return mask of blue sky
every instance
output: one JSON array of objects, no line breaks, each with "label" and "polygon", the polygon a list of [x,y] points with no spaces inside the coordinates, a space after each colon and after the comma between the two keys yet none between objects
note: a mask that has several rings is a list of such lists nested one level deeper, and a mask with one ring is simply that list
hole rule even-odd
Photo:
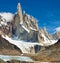
[{"label": "blue sky", "polygon": [[42,27],[46,26],[49,33],[53,33],[55,30],[55,28],[60,27],[60,0],[4,0],[0,0],[0,12],[10,12],[15,13],[17,10],[17,5],[18,1],[20,1],[22,7],[22,11],[23,10],[27,11],[25,12],[33,16],[38,19],[39,28],[40,27],[44,28]]}]

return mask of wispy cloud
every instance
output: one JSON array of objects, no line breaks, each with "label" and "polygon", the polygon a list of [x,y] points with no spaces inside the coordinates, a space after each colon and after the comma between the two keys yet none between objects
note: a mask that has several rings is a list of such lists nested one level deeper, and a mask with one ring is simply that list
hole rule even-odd
[{"label": "wispy cloud", "polygon": [[60,32],[60,27],[56,27],[58,28],[55,28],[56,32]]},{"label": "wispy cloud", "polygon": [[1,13],[0,14],[1,16],[6,19],[7,23],[8,22],[13,20],[13,16],[14,16],[12,13],[8,12],[3,12]]}]

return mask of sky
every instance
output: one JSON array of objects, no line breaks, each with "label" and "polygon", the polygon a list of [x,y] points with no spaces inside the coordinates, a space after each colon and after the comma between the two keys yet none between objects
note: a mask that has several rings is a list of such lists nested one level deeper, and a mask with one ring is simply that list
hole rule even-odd
[{"label": "sky", "polygon": [[0,12],[9,12],[13,13],[17,12],[17,5],[19,1],[22,7],[22,10],[31,15],[35,17],[37,20],[39,27],[42,28],[45,26],[46,26],[48,32],[50,33],[54,33],[55,31],[55,29],[56,31],[58,27],[60,30],[60,0],[0,0]]}]

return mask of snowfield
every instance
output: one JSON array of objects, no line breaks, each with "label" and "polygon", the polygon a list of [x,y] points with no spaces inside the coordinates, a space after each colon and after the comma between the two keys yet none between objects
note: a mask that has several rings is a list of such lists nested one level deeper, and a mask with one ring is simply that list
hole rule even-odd
[{"label": "snowfield", "polygon": [[9,55],[11,56],[5,55],[0,55],[0,59],[1,59],[5,61],[9,61],[13,59],[14,60],[24,61],[29,62],[33,62],[33,61],[30,57],[24,56],[13,56]]},{"label": "snowfield", "polygon": [[34,45],[46,46],[54,44],[58,41],[56,40],[50,40],[50,41],[43,35],[41,36],[43,36],[45,41],[42,43],[36,43],[38,42],[34,43],[35,42],[31,43],[33,42],[27,42],[20,40],[15,40],[11,38],[10,38],[6,35],[7,36],[2,35],[2,39],[3,38],[9,41],[9,43],[16,45],[22,52],[23,53],[30,53],[31,49],[30,51],[30,48],[36,46]]},{"label": "snowfield", "polygon": [[34,47],[34,45],[42,45],[43,47],[43,44],[35,43],[25,42],[21,40],[13,40],[13,39],[8,37],[7,35],[5,36],[2,35],[3,38],[9,41],[9,43],[16,45],[23,53],[30,53],[30,47]]}]

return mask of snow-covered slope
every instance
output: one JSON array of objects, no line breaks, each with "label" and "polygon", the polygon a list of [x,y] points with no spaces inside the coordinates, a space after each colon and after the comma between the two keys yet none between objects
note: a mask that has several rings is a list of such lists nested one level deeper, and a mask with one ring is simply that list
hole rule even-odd
[{"label": "snow-covered slope", "polygon": [[27,61],[32,62],[34,61],[29,57],[25,56],[13,56],[9,55],[11,56],[5,55],[0,55],[0,59],[1,59],[5,61],[9,61],[13,59],[15,60],[24,61],[29,62]]},{"label": "snow-covered slope", "polygon": [[45,40],[45,42],[41,43],[37,43],[25,42],[21,40],[13,40],[13,39],[8,37],[7,35],[5,36],[2,35],[3,38],[9,41],[9,43],[16,45],[22,52],[23,53],[30,53],[30,48],[35,46],[36,45],[44,46],[47,45],[51,45],[57,42],[58,41],[52,40],[51,41],[51,42],[47,40],[45,36],[43,36]]},{"label": "snow-covered slope", "polygon": [[44,39],[43,44],[46,46],[55,44],[58,40],[50,40],[42,33],[41,35]]},{"label": "snow-covered slope", "polygon": [[43,46],[43,44],[39,43],[40,44],[36,43],[25,42],[21,40],[14,40],[8,37],[7,35],[5,36],[2,35],[2,37],[10,42],[10,43],[16,45],[19,49],[20,47],[20,50],[24,53],[30,53],[30,47],[34,47],[34,45],[39,45]]}]

